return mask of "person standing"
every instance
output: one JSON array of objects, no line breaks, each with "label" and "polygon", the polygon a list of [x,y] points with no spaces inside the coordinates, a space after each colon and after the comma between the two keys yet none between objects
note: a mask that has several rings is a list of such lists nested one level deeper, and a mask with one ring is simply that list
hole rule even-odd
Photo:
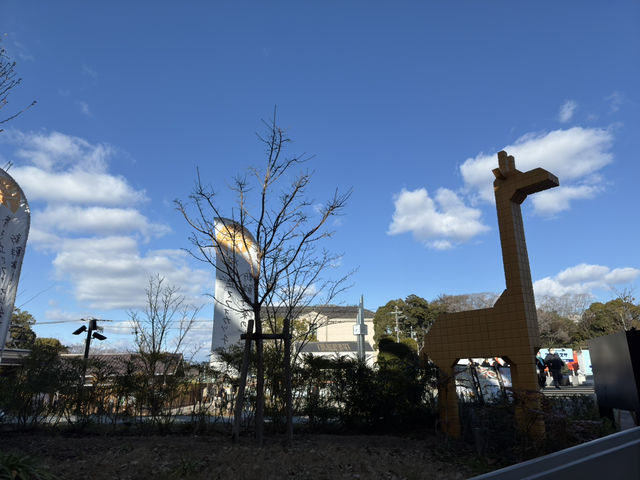
[{"label": "person standing", "polygon": [[536,354],[536,363],[538,378],[539,388],[542,389],[546,386],[546,375],[545,371],[546,365],[539,349]]},{"label": "person standing", "polygon": [[562,367],[565,365],[563,361],[556,352],[554,348],[550,348],[548,353],[544,360],[552,375],[553,379],[553,383],[556,389],[560,389],[560,385],[562,380]]}]

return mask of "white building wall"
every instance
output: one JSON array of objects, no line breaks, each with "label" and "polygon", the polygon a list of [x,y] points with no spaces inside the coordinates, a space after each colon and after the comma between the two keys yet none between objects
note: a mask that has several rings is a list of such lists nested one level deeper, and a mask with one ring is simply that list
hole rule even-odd
[{"label": "white building wall", "polygon": [[[355,319],[336,319],[338,318],[322,322],[322,326],[318,328],[317,335],[318,341],[355,341],[357,337],[353,333],[353,328],[355,324]],[[373,347],[375,347],[373,338],[374,336],[373,318],[367,319],[365,317],[365,322],[368,332],[364,339]]]},{"label": "white building wall", "polygon": [[[314,312],[301,316],[310,323],[315,323],[317,326],[316,334],[318,342],[339,342],[348,341],[352,342],[357,341],[357,337],[353,334],[353,328],[356,323],[356,315],[352,318],[333,318],[329,319],[324,315],[319,315]],[[365,324],[367,327],[367,334],[364,339],[374,349],[369,355],[373,354],[373,361],[377,361],[377,356],[378,352],[374,340],[374,332],[373,317],[365,318]]]}]

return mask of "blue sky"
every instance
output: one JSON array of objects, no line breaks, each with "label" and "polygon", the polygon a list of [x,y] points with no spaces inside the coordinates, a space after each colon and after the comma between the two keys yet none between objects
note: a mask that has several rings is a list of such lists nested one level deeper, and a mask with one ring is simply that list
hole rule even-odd
[{"label": "blue sky", "polygon": [[[0,136],[0,161],[22,186],[33,210],[32,227],[16,303],[34,314],[39,322],[71,320],[89,316],[126,321],[126,310],[140,306],[145,278],[158,272],[193,297],[213,291],[213,271],[184,255],[189,230],[173,206],[174,198],[186,199],[193,185],[196,169],[219,191],[222,208],[233,206],[225,187],[234,175],[262,162],[262,150],[254,135],[277,104],[279,121],[294,141],[290,151],[312,153],[315,175],[311,195],[317,202],[329,197],[336,188],[354,190],[346,212],[335,225],[330,249],[344,254],[336,275],[358,267],[353,288],[339,301],[355,305],[363,293],[366,307],[373,310],[390,300],[414,293],[430,300],[443,293],[501,292],[504,281],[491,183],[498,150],[507,148],[521,170],[542,166],[558,176],[562,187],[526,200],[523,210],[533,280],[537,294],[589,293],[605,301],[617,290],[636,285],[640,274],[637,187],[639,168],[640,3],[631,1],[595,2],[310,2],[41,2],[4,0],[0,6],[0,35],[24,83],[11,94],[3,115],[37,100],[39,104],[11,122]],[[69,334],[77,323],[35,325],[38,335],[77,341]],[[209,344],[212,309],[208,303],[192,341]],[[130,339],[126,322],[106,327],[111,344],[125,346]]]}]

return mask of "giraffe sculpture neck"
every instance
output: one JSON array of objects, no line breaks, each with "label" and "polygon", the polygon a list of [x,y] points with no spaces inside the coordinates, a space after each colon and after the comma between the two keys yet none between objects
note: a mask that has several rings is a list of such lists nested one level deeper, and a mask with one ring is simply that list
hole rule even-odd
[{"label": "giraffe sculpture neck", "polygon": [[523,172],[516,169],[514,158],[503,151],[498,153],[499,163],[499,168],[492,170],[495,176],[494,187],[506,285],[506,289],[500,299],[521,307],[533,314],[525,314],[528,326],[533,332],[538,332],[533,288],[520,206],[528,195],[558,186],[558,179],[547,171],[541,168]]},{"label": "giraffe sculpture neck", "polygon": [[498,219],[507,295],[530,299],[533,295],[533,290],[529,263],[520,204],[514,202],[509,198],[502,201],[496,191],[496,202],[502,203],[505,207],[498,210]]}]

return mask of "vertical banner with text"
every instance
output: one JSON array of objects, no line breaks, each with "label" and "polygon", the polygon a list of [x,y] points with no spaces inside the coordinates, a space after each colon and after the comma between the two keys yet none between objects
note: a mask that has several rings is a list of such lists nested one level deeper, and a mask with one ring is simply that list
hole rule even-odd
[{"label": "vertical banner with text", "polygon": [[10,175],[0,168],[0,360],[1,360],[10,327],[19,278],[30,224],[30,210],[26,199],[20,187]]},{"label": "vertical banner with text", "polygon": [[251,308],[242,298],[234,281],[239,282],[247,295],[251,298],[253,294],[253,279],[257,271],[257,248],[253,236],[239,224],[228,219],[215,218],[215,231],[218,248],[216,252],[216,269],[214,315],[211,350],[214,352],[219,349],[240,344],[240,335],[246,332],[248,320],[252,318],[253,312]]}]

